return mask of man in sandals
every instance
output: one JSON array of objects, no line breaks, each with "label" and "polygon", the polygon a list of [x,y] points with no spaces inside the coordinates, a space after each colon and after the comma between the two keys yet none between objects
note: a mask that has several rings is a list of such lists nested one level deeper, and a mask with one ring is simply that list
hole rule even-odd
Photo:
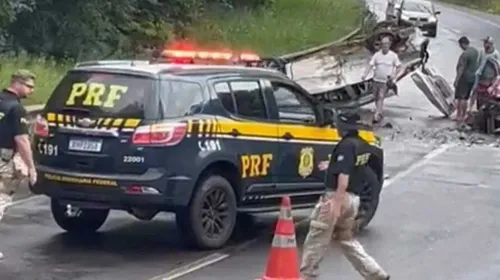
[{"label": "man in sandals", "polygon": [[374,117],[374,121],[377,122],[381,120],[383,116],[383,105],[384,99],[388,91],[388,83],[394,83],[397,74],[401,67],[401,63],[397,54],[390,49],[391,45],[391,41],[388,37],[384,37],[381,41],[381,49],[373,55],[365,72],[361,77],[365,81],[369,73],[373,70],[374,72],[372,86],[371,90],[374,95],[376,108]]}]

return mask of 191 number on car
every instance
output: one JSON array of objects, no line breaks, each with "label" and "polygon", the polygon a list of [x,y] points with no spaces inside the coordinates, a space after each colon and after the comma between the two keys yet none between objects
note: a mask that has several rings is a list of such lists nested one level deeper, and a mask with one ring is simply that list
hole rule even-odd
[{"label": "191 number on car", "polygon": [[143,156],[124,156],[123,158],[123,162],[126,163],[144,163],[145,159]]},{"label": "191 number on car", "polygon": [[41,143],[38,143],[37,147],[39,154],[46,156],[58,156],[58,146],[53,144],[44,143],[40,142]]}]

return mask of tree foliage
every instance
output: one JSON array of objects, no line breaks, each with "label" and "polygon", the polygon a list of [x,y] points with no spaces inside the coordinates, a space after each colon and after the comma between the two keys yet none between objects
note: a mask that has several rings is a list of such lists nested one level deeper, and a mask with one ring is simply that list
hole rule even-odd
[{"label": "tree foliage", "polygon": [[30,54],[48,56],[58,59],[66,58],[77,59],[93,59],[111,57],[128,56],[147,46],[152,46],[178,36],[182,37],[191,23],[200,18],[208,5],[219,4],[226,9],[230,9],[243,7],[254,8],[273,2],[273,0],[105,0],[0,0],[0,25],[3,47],[17,52],[24,51]]}]

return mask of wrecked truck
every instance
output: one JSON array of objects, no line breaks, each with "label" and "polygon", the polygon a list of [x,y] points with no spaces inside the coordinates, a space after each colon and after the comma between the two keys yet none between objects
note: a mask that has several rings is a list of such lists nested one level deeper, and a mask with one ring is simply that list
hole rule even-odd
[{"label": "wrecked truck", "polygon": [[[331,46],[320,52],[292,58],[268,58],[260,59],[257,66],[278,70],[284,73],[303,87],[322,103],[329,105],[334,109],[341,110],[354,109],[375,102],[370,90],[372,79],[363,80],[362,76],[369,60],[375,52],[379,50],[381,40],[385,37],[389,37],[392,42],[391,49],[399,55],[404,70],[400,72],[395,80],[399,81],[409,75],[418,87],[435,107],[445,116],[451,115],[455,109],[453,98],[453,90],[446,80],[433,68],[426,64],[429,58],[428,46],[430,41],[424,37],[418,27],[402,22],[388,20],[377,23],[372,29]],[[386,98],[394,96],[394,91],[388,91]]]}]

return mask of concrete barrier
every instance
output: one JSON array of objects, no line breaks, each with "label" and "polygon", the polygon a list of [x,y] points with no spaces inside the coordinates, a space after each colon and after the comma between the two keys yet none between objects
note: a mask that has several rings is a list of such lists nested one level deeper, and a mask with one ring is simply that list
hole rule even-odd
[{"label": "concrete barrier", "polygon": [[41,112],[45,106],[44,104],[40,104],[36,105],[29,105],[25,107],[29,115],[29,116],[33,117],[37,114]]}]

